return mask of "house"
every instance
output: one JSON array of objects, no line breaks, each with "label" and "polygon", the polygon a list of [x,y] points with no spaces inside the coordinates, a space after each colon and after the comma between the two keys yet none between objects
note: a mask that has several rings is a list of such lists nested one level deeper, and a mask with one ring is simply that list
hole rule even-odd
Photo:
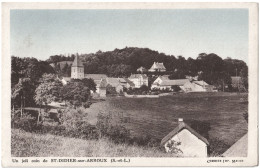
[{"label": "house", "polygon": [[143,85],[149,86],[148,85],[148,78],[146,74],[130,74],[132,75],[128,78],[133,84],[134,82],[135,88],[139,88]]},{"label": "house", "polygon": [[236,142],[226,151],[222,154],[222,156],[227,157],[247,157],[248,149],[248,134],[246,134]]},{"label": "house", "polygon": [[205,81],[189,81],[185,83],[182,88],[185,92],[204,92],[211,91],[213,90],[213,86],[212,85],[208,85]]},{"label": "house", "polygon": [[169,75],[163,75],[158,77],[154,80],[153,84],[158,85],[156,84],[161,84],[162,82],[162,81],[166,80],[170,80],[169,77]]},{"label": "house", "polygon": [[141,66],[141,68],[140,66],[137,70],[137,72],[141,72],[142,73],[147,72],[147,69]]},{"label": "house", "polygon": [[166,152],[172,152],[173,150],[178,151],[179,154],[184,157],[207,157],[208,155],[208,149],[209,143],[207,139],[202,136],[184,122],[182,118],[178,118],[178,126],[166,136],[162,139],[161,144],[165,149]]},{"label": "house", "polygon": [[174,86],[179,86],[182,90],[184,85],[184,84],[190,81],[187,79],[177,79],[171,80],[164,78],[159,77],[159,79],[157,78],[153,83],[151,87],[151,89],[161,89],[159,90],[167,89],[172,90],[173,85]]},{"label": "house", "polygon": [[96,85],[96,92],[99,93],[100,91],[100,86],[101,80],[107,78],[107,75],[103,74],[86,74],[85,73],[84,78],[93,79]]},{"label": "house", "polygon": [[148,71],[151,72],[165,72],[166,70],[166,69],[163,64],[164,63],[155,62],[154,63]]},{"label": "house", "polygon": [[106,90],[107,92],[106,88],[107,84],[105,79],[101,79],[101,81],[99,87],[99,96],[102,97],[106,97]]},{"label": "house", "polygon": [[135,84],[127,78],[124,78],[125,82],[126,80],[126,85],[123,87],[128,88],[134,88],[135,86]]},{"label": "house", "polygon": [[231,84],[233,88],[239,88],[243,83],[242,82],[242,78],[239,76],[231,76]]},{"label": "house", "polygon": [[111,77],[105,79],[106,81],[106,87],[114,88],[114,89],[116,92],[117,93],[123,92],[124,84],[125,84],[125,80],[122,78],[109,78]]}]

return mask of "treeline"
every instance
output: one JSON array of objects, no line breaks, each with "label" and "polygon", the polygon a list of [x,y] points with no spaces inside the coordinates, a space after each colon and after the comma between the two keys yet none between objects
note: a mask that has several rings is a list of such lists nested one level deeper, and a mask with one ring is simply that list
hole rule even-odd
[{"label": "treeline", "polygon": [[[230,58],[223,59],[215,53],[205,54],[207,53],[200,53],[196,59],[190,58],[187,59],[181,56],[168,55],[145,48],[126,47],[122,49],[117,49],[105,52],[99,51],[95,53],[87,54],[80,54],[79,56],[84,65],[85,74],[105,74],[111,77],[129,77],[133,73],[137,73],[136,70],[142,66],[149,69],[154,62],[163,62],[167,70],[166,74],[170,75],[170,79],[180,79],[185,78],[186,75],[193,76],[198,76],[200,80],[203,80],[210,84],[215,86],[220,89],[231,85],[231,76],[240,76],[246,89],[248,86],[248,67],[244,61]],[[71,54],[70,56],[58,55],[50,56],[50,58],[45,61],[39,61],[34,58],[24,58],[12,57],[12,85],[18,82],[19,78],[22,77],[39,78],[44,73],[55,73],[60,76],[70,76],[71,70],[71,63],[77,54]],[[152,77],[152,73],[148,73],[148,77]]]},{"label": "treeline", "polygon": [[[99,51],[95,53],[87,54],[81,54],[79,55],[84,65],[85,73],[89,73],[106,74],[112,77],[128,77],[132,73],[136,73],[137,68],[142,66],[148,69],[152,66],[153,62],[163,62],[167,70],[166,74],[169,74],[171,79],[178,79],[185,78],[185,75],[195,76],[199,76],[199,79],[203,80],[210,84],[214,85],[217,87],[221,88],[225,85],[231,85],[231,76],[241,76],[246,89],[248,85],[247,81],[248,71],[248,67],[244,61],[230,58],[223,59],[215,53],[208,53],[210,54],[202,53],[198,54],[197,59],[189,58],[187,59],[181,56],[168,55],[155,51],[145,48],[126,47],[122,49],[116,49],[112,51],[103,52]],[[73,53],[69,58],[62,56],[55,56],[55,60],[52,55],[49,60],[53,63],[59,63],[53,60],[66,61],[71,60],[76,56]],[[67,76],[69,72],[70,66],[62,67],[55,68],[57,72],[62,75]],[[150,77],[151,75],[149,72],[148,74]]]}]

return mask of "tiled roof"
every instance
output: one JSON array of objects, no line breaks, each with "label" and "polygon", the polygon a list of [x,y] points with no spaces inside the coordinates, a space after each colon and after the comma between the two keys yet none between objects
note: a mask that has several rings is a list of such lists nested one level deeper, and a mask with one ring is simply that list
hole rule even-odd
[{"label": "tiled roof", "polygon": [[194,81],[192,82],[201,86],[207,86],[208,84],[204,81]]},{"label": "tiled roof", "polygon": [[147,75],[143,74],[130,74],[132,75],[128,78],[131,79],[140,78],[142,75],[143,79],[147,79],[148,78]]},{"label": "tiled roof", "polygon": [[120,78],[106,78],[107,85],[108,84],[109,84],[113,87],[115,87],[119,85],[120,85]]},{"label": "tiled roof", "polygon": [[187,79],[178,79],[174,80],[163,80],[160,85],[163,86],[171,86],[175,85],[180,86],[184,85],[187,81],[188,82],[190,81]]},{"label": "tiled roof", "polygon": [[81,61],[78,56],[79,55],[76,55],[73,62],[72,67],[83,67],[83,65]]},{"label": "tiled roof", "polygon": [[180,132],[184,129],[187,129],[188,130],[194,135],[208,145],[209,145],[209,143],[207,139],[202,136],[189,126],[184,122],[182,122],[184,121],[180,122],[178,126],[166,136],[162,139],[161,144],[161,145],[165,145],[166,141],[167,142],[174,136]]},{"label": "tiled roof", "polygon": [[126,78],[124,78],[127,83],[132,87],[136,86],[135,85],[133,82]]},{"label": "tiled roof", "polygon": [[90,78],[94,80],[99,80],[107,78],[107,75],[103,74],[85,74],[84,78],[85,77],[86,78]]}]

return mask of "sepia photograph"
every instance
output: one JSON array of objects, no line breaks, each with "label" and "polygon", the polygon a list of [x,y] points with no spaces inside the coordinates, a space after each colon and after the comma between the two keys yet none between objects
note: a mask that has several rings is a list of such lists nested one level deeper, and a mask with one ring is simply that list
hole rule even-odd
[{"label": "sepia photograph", "polygon": [[[123,4],[80,3],[68,8],[69,3],[41,5],[37,3],[25,4],[5,3],[7,26],[2,37],[7,37],[2,62],[2,79],[9,83],[3,83],[2,96],[3,116],[2,134],[10,135],[5,146],[7,150],[1,153],[11,159],[4,160],[10,165],[39,166],[59,164],[65,166],[70,164],[90,166],[88,164],[108,166],[130,166],[175,166],[174,161],[162,164],[162,159],[180,159],[181,166],[193,165],[187,160],[194,161],[194,165],[244,165],[257,165],[257,143],[258,129],[257,106],[258,88],[255,84],[258,78],[257,49],[258,35],[252,40],[252,31],[258,33],[255,29],[258,25],[258,12],[258,4],[253,3],[239,4],[221,4],[216,6],[212,3],[204,4],[205,8],[194,5],[167,3],[150,4],[144,3]],[[139,164],[142,159],[150,159],[150,163]],[[135,162],[135,158],[141,160]],[[228,158],[240,158],[234,160]]]}]

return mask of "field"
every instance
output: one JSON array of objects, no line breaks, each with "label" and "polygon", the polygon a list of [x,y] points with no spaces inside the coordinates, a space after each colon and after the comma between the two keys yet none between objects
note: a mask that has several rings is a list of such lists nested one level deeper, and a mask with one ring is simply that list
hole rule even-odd
[{"label": "field", "polygon": [[119,122],[118,118],[122,118],[122,116],[128,120],[124,123],[127,128],[130,129],[132,134],[137,135],[147,135],[160,140],[176,127],[178,118],[182,118],[186,121],[194,120],[206,122],[210,123],[209,139],[218,138],[228,145],[232,145],[234,143],[246,133],[248,128],[247,123],[243,117],[243,113],[247,112],[249,104],[240,102],[247,98],[247,94],[227,93],[190,93],[184,94],[179,94],[157,98],[133,98],[117,97],[107,98],[106,101],[95,103],[88,109],[89,115],[92,119],[92,123],[96,123],[96,114],[100,112],[112,115],[115,119],[114,122]]},{"label": "field", "polygon": [[91,140],[85,140],[58,136],[47,134],[38,134],[26,132],[18,129],[12,129],[11,150],[12,156],[21,157],[83,157],[107,157],[105,156],[114,157],[126,156],[131,157],[169,157],[176,156],[173,154],[165,153],[157,149],[153,148],[147,148],[135,146],[124,144],[115,144],[107,139]]}]

